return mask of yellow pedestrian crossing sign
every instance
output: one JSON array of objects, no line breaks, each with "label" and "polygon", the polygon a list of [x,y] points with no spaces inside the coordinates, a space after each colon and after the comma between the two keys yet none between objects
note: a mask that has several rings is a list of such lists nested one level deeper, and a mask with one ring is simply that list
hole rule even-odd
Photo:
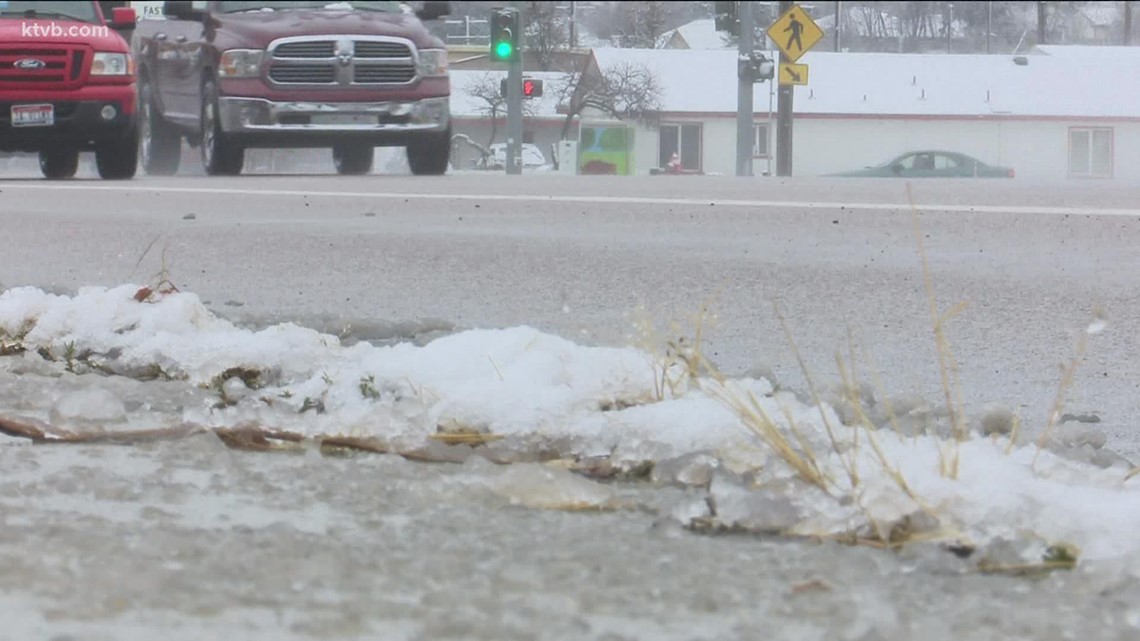
[{"label": "yellow pedestrian crossing sign", "polygon": [[779,85],[808,85],[808,65],[800,63],[780,63],[779,68],[778,79]]},{"label": "yellow pedestrian crossing sign", "polygon": [[795,62],[821,40],[824,34],[818,25],[814,22],[803,8],[798,5],[793,5],[772,24],[766,31],[767,35],[784,55],[788,62]]}]

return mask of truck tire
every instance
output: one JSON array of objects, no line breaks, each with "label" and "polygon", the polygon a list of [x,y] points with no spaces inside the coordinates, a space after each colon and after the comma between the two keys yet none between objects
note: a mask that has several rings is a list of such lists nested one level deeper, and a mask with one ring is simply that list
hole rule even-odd
[{"label": "truck tire", "polygon": [[109,180],[123,180],[133,178],[137,172],[140,147],[137,130],[132,129],[130,133],[115,141],[108,143],[103,143],[96,147],[95,154],[97,172],[102,179]]},{"label": "truck tire", "polygon": [[148,82],[143,81],[139,94],[139,150],[138,155],[144,171],[149,175],[164,176],[174,175],[178,170],[181,158],[181,138],[178,132],[174,129],[159,116],[154,103],[153,89]]},{"label": "truck tire", "polygon": [[357,143],[334,145],[333,153],[334,164],[338,173],[342,175],[362,175],[370,173],[373,167],[374,147],[370,145]]},{"label": "truck tire", "polygon": [[218,116],[218,92],[215,82],[211,79],[207,79],[204,84],[202,93],[201,128],[202,135],[200,149],[204,169],[208,175],[236,176],[241,173],[244,163],[244,149],[235,143],[222,131]]},{"label": "truck tire", "polygon": [[65,148],[39,152],[39,161],[41,172],[47,179],[65,179],[72,178],[76,173],[78,168],[79,152],[75,149]]},{"label": "truck tire", "polygon": [[406,147],[407,160],[413,175],[444,175],[448,168],[451,142],[451,133],[450,128],[446,132],[426,134],[421,139]]}]

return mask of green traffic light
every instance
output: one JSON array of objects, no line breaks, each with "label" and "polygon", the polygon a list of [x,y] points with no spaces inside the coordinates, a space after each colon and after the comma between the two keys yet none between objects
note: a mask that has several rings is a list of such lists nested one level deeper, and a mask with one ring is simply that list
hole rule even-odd
[{"label": "green traffic light", "polygon": [[496,43],[495,51],[497,58],[508,58],[511,56],[513,48],[510,42],[504,42]]}]

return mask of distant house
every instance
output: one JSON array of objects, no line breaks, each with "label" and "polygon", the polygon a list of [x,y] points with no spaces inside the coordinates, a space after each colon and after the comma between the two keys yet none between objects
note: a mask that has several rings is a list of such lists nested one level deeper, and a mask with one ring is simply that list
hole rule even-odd
[{"label": "distant house", "polygon": [[[1140,54],[1113,55],[1110,47],[1042,47],[1039,53],[1026,56],[809,52],[801,61],[809,66],[809,85],[794,87],[794,174],[819,175],[876,165],[906,151],[923,148],[944,149],[966,153],[988,163],[1014,167],[1020,179],[1050,181],[1091,178],[1140,182],[1140,92],[1130,90],[1140,85]],[[731,175],[735,171],[737,82],[735,52],[721,51],[596,49],[589,69],[591,73],[625,63],[644,64],[654,71],[662,85],[661,110],[650,119],[631,124],[634,173],[644,174],[665,164],[674,152],[688,170]],[[768,118],[770,84],[755,85],[753,142],[754,173],[761,176],[774,156],[776,141],[774,122]],[[598,114],[583,114],[583,122],[606,120]]]},{"label": "distant house", "polygon": [[663,35],[660,40],[659,48],[668,49],[698,49],[703,50],[734,49],[736,45],[730,44],[724,33],[716,31],[715,19],[708,18],[695,20],[670,31]]}]

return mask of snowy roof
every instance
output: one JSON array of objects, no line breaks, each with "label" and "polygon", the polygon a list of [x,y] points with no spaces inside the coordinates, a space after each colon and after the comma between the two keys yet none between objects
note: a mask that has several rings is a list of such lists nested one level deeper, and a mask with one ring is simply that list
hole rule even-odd
[{"label": "snowy roof", "polygon": [[[450,75],[452,91],[450,99],[451,116],[462,118],[486,117],[488,104],[485,100],[469,95],[468,88],[476,85],[488,78],[497,89],[500,82],[508,73],[504,70],[451,70]],[[563,72],[525,72],[524,77],[529,78],[542,79],[544,83],[543,97],[526,99],[527,110],[532,110],[533,117],[544,118],[564,118],[556,112],[559,100],[558,89],[569,75]]]},{"label": "snowy roof", "polygon": [[[809,85],[795,87],[795,113],[820,114],[919,116],[975,116],[1140,117],[1140,56],[1119,57],[1110,64],[1090,64],[1088,57],[1048,55],[1027,56],[1028,65],[1017,65],[1009,55],[896,54],[811,52],[799,60],[809,66]],[[593,56],[602,70],[624,62],[643,63],[656,72],[662,86],[662,111],[672,113],[736,113],[736,55],[735,51],[596,49]],[[767,105],[769,85],[761,82],[755,86],[754,105]]]},{"label": "snowy roof", "polygon": [[710,50],[728,49],[735,48],[731,45],[727,44],[722,34],[716,30],[715,20],[710,18],[694,20],[673,30],[661,38],[664,43],[676,35],[682,39],[689,49]]},{"label": "snowy roof", "polygon": [[1038,45],[1033,48],[1034,53],[1044,54],[1049,56],[1088,59],[1099,58],[1105,63],[1114,64],[1117,60],[1130,59],[1134,61],[1140,61],[1140,47],[1130,46],[1096,45]]}]

